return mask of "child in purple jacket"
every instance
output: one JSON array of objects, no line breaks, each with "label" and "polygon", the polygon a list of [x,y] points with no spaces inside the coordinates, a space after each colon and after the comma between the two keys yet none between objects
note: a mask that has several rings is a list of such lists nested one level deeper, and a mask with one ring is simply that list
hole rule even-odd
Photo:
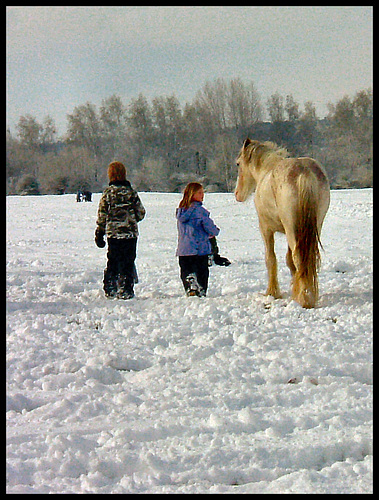
[{"label": "child in purple jacket", "polygon": [[202,205],[204,197],[204,191],[203,187],[200,183],[194,182],[188,184],[184,190],[183,197],[176,212],[178,232],[178,245],[176,254],[179,258],[180,274],[187,296],[206,296],[209,274],[208,257],[212,252],[210,238],[217,236],[220,231],[209,216],[209,213]]}]

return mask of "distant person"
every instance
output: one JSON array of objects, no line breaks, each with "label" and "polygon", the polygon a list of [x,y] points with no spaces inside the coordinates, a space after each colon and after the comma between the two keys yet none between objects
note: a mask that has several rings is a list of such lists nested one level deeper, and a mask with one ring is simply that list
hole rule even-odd
[{"label": "distant person", "polygon": [[95,240],[97,246],[102,249],[106,244],[103,237],[107,236],[108,249],[107,258],[107,267],[104,272],[104,291],[106,296],[111,298],[130,299],[134,297],[134,284],[136,280],[135,262],[137,247],[138,229],[137,224],[145,217],[145,209],[137,193],[126,178],[126,168],[121,162],[115,161],[110,164],[108,168],[109,186],[105,189],[99,202]]},{"label": "distant person", "polygon": [[82,195],[84,199],[85,202],[92,202],[92,192],[87,190],[85,191],[84,191]]},{"label": "distant person", "polygon": [[212,253],[210,238],[217,236],[221,230],[215,224],[210,217],[210,213],[202,205],[204,197],[204,190],[202,185],[196,182],[192,182],[187,185],[183,193],[183,197],[176,212],[178,235],[178,245],[176,254],[179,258],[180,276],[187,296],[197,296],[202,297],[206,296],[209,275],[208,258]]},{"label": "distant person", "polygon": [[92,202],[92,192],[87,190],[85,191],[78,191],[76,197],[76,201],[79,202],[84,202],[82,201],[88,202]]}]

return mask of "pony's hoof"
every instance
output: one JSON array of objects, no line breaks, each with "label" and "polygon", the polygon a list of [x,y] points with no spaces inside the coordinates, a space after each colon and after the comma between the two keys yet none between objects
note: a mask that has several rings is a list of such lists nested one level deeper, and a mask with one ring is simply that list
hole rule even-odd
[{"label": "pony's hoof", "polygon": [[316,305],[315,301],[309,300],[304,300],[294,299],[302,308],[307,309],[311,309],[316,307]]},{"label": "pony's hoof", "polygon": [[292,298],[298,303],[299,303],[302,308],[307,309],[311,309],[316,307],[317,300],[316,299],[313,295],[304,293],[302,293],[297,296],[293,296]]}]

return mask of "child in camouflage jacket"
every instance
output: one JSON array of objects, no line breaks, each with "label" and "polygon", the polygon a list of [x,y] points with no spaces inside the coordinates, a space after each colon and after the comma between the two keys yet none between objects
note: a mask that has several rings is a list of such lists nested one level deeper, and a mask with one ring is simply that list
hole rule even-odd
[{"label": "child in camouflage jacket", "polygon": [[104,236],[107,236],[108,249],[107,256],[107,267],[104,272],[104,291],[106,296],[127,299],[134,297],[134,285],[136,277],[135,263],[138,233],[137,224],[145,217],[145,209],[137,193],[126,179],[126,168],[121,162],[112,162],[108,168],[109,185],[104,191],[99,203],[95,236],[96,245],[102,249],[105,245]]}]

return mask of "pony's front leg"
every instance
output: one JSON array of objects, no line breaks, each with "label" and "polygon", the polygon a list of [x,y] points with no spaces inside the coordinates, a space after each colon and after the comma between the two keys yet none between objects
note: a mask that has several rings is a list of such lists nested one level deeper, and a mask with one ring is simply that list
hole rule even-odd
[{"label": "pony's front leg", "polygon": [[277,261],[274,249],[274,233],[271,231],[265,231],[261,230],[265,245],[265,255],[266,265],[268,273],[268,287],[265,295],[270,295],[277,299],[282,297],[279,286],[277,275]]}]

